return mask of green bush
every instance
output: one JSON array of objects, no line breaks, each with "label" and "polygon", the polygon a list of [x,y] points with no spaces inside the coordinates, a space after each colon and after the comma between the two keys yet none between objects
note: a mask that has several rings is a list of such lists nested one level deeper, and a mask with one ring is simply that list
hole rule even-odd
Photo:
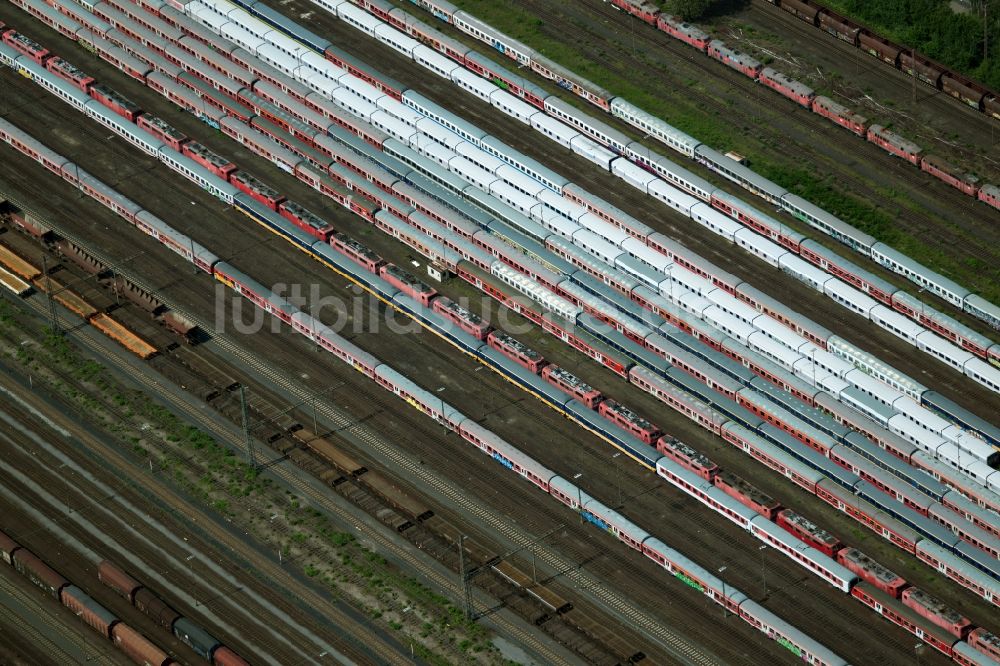
[{"label": "green bush", "polygon": [[[995,89],[1000,87],[1000,60],[983,52],[984,29],[982,18],[978,11],[983,0],[972,2],[977,11],[956,14],[945,0],[881,0],[874,2],[867,0],[825,0],[825,4],[838,11],[861,21],[886,38],[912,48],[934,60],[938,61]],[[1000,35],[1000,25],[993,19],[989,24],[989,43],[994,50]]]}]

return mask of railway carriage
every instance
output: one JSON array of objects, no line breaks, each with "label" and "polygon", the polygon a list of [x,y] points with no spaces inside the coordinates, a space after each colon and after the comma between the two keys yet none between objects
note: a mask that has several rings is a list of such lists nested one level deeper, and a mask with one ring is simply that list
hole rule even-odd
[{"label": "railway carriage", "polygon": [[656,25],[658,29],[688,44],[701,51],[706,51],[708,44],[712,39],[710,35],[699,28],[684,22],[680,18],[661,13],[657,16]]},{"label": "railway carriage", "polygon": [[904,138],[879,124],[872,124],[867,131],[867,140],[879,146],[888,152],[904,159],[919,167],[922,157],[923,149],[915,143]]},{"label": "railway carriage", "polygon": [[719,40],[711,40],[707,46],[707,54],[711,57],[749,77],[756,79],[763,66],[761,63],[748,55],[730,48],[723,42]]},{"label": "railway carriage", "polygon": [[941,78],[941,89],[958,100],[978,110],[983,110],[983,100],[988,91],[979,84],[953,71],[946,71]]},{"label": "railway carriage", "polygon": [[921,641],[930,645],[945,655],[950,656],[955,640],[947,632],[930,624],[914,611],[898,603],[889,595],[867,582],[863,581],[854,586],[850,592],[857,599],[891,622],[920,637]]},{"label": "railway carriage", "polygon": [[909,585],[906,580],[855,548],[845,548],[837,553],[837,561],[849,569],[861,578],[894,598],[898,599],[905,588]]},{"label": "railway carriage", "polygon": [[750,532],[759,539],[787,555],[793,560],[842,592],[849,593],[858,582],[858,576],[820,551],[798,540],[782,528],[758,515],[750,524]]},{"label": "railway carriage", "polygon": [[862,29],[859,33],[858,38],[858,42],[859,46],[862,50],[894,67],[898,66],[899,55],[904,50],[898,45],[873,33],[866,29]]},{"label": "railway carriage", "polygon": [[657,17],[660,12],[659,7],[654,3],[644,0],[611,0],[614,6],[629,13],[638,18],[651,25],[655,25]]},{"label": "railway carriage", "polygon": [[861,27],[850,20],[826,8],[819,12],[819,26],[824,30],[838,39],[847,42],[853,46],[857,46],[858,37]]},{"label": "railway carriage", "polygon": [[802,83],[791,78],[784,74],[769,67],[764,67],[760,72],[758,79],[760,83],[803,106],[811,110],[812,101],[816,95],[814,90]]},{"label": "railway carriage", "polygon": [[935,88],[939,88],[942,74],[947,70],[942,66],[919,54],[902,51],[899,56],[899,68],[909,76],[914,77]]},{"label": "railway carriage", "polygon": [[970,196],[975,196],[980,187],[979,180],[976,176],[966,173],[939,157],[932,155],[927,155],[920,160],[920,168],[951,186]]},{"label": "railway carriage", "polygon": [[502,54],[515,61],[521,66],[531,66],[535,59],[535,52],[525,45],[507,36],[480,20],[464,11],[456,11],[451,16],[451,23],[460,30],[476,38],[489,44]]},{"label": "railway carriage", "polygon": [[825,96],[819,95],[814,98],[812,104],[812,111],[829,119],[861,137],[865,137],[867,128],[870,123],[868,118]]},{"label": "railway carriage", "polygon": [[44,65],[49,58],[53,57],[49,50],[36,42],[12,29],[8,29],[0,33],[0,39],[6,44],[18,52],[40,65]]}]

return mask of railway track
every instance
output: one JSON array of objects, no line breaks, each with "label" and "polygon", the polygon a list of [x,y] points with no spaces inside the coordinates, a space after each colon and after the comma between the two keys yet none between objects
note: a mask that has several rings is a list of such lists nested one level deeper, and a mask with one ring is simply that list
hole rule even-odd
[{"label": "railway track", "polygon": [[[868,67],[868,71],[878,70],[885,81],[903,92],[910,92],[912,88],[912,77],[861,51],[847,45],[767,2],[754,1],[750,3],[751,10],[768,19],[779,21],[785,29],[791,30],[807,38],[819,38],[828,43],[835,43],[837,48],[848,55],[856,57],[866,63],[871,62],[876,67]],[[964,122],[977,125],[983,136],[996,130],[996,121],[989,117],[956,100],[948,94],[931,87],[918,80],[916,89],[920,102],[933,102],[944,112],[961,114]],[[987,214],[994,214],[984,210],[982,204],[967,196],[954,196],[949,204],[988,223]],[[937,189],[943,186],[935,180],[930,178],[911,165],[901,163],[900,176],[916,186],[926,186],[929,180]],[[943,142],[951,151],[957,149],[954,145],[945,141],[940,134],[930,132],[914,138],[920,146],[927,141]],[[971,156],[963,151],[962,160],[980,159],[991,162],[994,174],[1000,166],[1000,162],[986,154]],[[865,95],[864,91],[840,83],[844,95],[849,98],[859,98]],[[869,150],[872,155],[881,155],[882,151],[870,145]],[[899,114],[890,107],[882,113]],[[953,189],[945,186],[951,194]]]},{"label": "railway track", "polygon": [[[21,638],[29,640],[36,653],[57,659],[58,663],[69,664],[79,662],[82,654],[88,663],[107,665],[123,663],[108,656],[99,654],[99,650],[88,645],[87,638],[74,629],[58,625],[53,615],[58,609],[42,602],[33,589],[30,593],[25,593],[5,574],[0,576],[0,625],[5,626],[5,632],[11,638],[11,634],[19,634]],[[44,624],[49,631],[44,631],[26,620],[22,616],[14,606],[19,606],[36,616]],[[76,650],[72,651],[63,645],[62,641],[72,643]],[[63,640],[58,642],[52,638],[57,635]]]},{"label": "railway track", "polygon": [[[657,72],[657,78],[670,78],[670,89],[681,90],[734,124],[749,128],[783,119],[786,123],[794,111],[794,122],[801,123],[810,134],[830,132],[831,124],[821,117],[777,100],[773,91],[714,61],[605,2],[578,3],[594,15],[617,26],[622,34],[648,48],[664,50],[681,59],[710,79],[722,80],[745,98],[752,100],[752,106],[731,105],[706,92],[702,92],[680,73],[671,74],[666,68]],[[897,164],[880,149],[860,139],[844,142],[835,141],[825,144],[838,154],[821,154],[802,139],[793,139],[780,132],[771,132],[766,142],[790,155],[809,154],[826,165],[828,172],[838,174],[838,183],[849,183],[849,191],[871,202],[883,200],[885,196],[866,179],[843,167],[861,158],[892,170],[893,175],[912,185],[913,196],[934,210],[940,203],[927,197],[928,178],[907,164]],[[570,42],[590,59],[627,80],[633,78],[635,72],[649,70],[648,64],[622,46],[619,50],[620,59],[607,57],[607,37],[572,22],[548,0],[514,0],[516,4],[560,29],[549,33],[553,39]],[[912,207],[903,212],[909,231],[914,223],[919,226],[918,236],[946,250],[960,247],[991,265],[994,255],[971,241],[974,236],[960,237],[954,231],[942,228],[942,223]],[[949,205],[959,208],[986,230],[992,227],[990,212],[942,184],[948,192],[935,192],[935,196],[948,199]],[[796,221],[798,229],[829,240]],[[953,212],[941,210],[940,217],[946,221]],[[662,150],[673,160],[677,155]],[[778,112],[787,108],[787,113]]]},{"label": "railway track", "polygon": [[[469,498],[459,489],[452,487],[449,494],[453,499],[457,497],[465,509],[484,517],[489,518],[488,523],[495,528],[503,522]],[[349,430],[356,435],[361,428],[364,446],[375,446],[378,440],[373,433],[362,426],[355,427],[355,420],[350,417],[343,417],[336,421],[334,427],[343,431]],[[272,379],[275,375],[262,360],[241,350],[234,354],[249,366],[255,368],[260,372],[269,373]],[[406,471],[427,475],[425,468],[414,458],[398,456],[392,459]],[[618,593],[609,591],[613,595],[614,607],[621,612],[633,617],[630,611],[633,607],[631,603]],[[596,578],[592,576],[579,576],[580,580],[572,583],[589,590],[599,592],[603,591]],[[573,559],[579,560],[583,557],[567,559],[554,560],[548,566],[557,571],[565,570],[573,571]],[[387,404],[383,398],[366,393],[364,402],[386,411],[394,408]],[[204,415],[203,407],[199,413],[195,405],[191,404],[188,408],[196,412],[196,418],[202,426],[208,428],[213,425],[212,419]],[[226,436],[225,441],[241,451],[243,445],[241,440]],[[130,365],[124,365],[116,359],[115,364],[135,378],[138,379]],[[161,391],[163,387],[158,383],[151,383],[147,378],[142,382],[155,391]],[[313,500],[326,507],[326,503],[313,493],[302,491]],[[435,580],[436,584],[442,585],[447,589],[457,590],[453,583]],[[647,615],[643,615],[640,623],[656,624],[655,620]],[[283,383],[286,391],[293,386],[299,388],[300,384],[287,380]],[[450,487],[438,482],[433,483],[439,490]],[[530,536],[524,535],[518,543],[524,544],[530,540]],[[135,280],[141,287],[150,288],[140,280]],[[299,394],[302,399],[307,400],[309,394]],[[512,514],[516,514],[516,507],[511,506]],[[227,351],[234,351],[227,343]],[[543,558],[539,555],[539,563],[543,564]],[[77,238],[73,241],[86,245]],[[207,322],[199,322],[205,327]],[[100,258],[100,253],[95,251],[96,255]],[[319,412],[323,414],[325,407]],[[437,438],[441,436],[438,430]]]},{"label": "railway track", "polygon": [[[332,639],[335,644],[355,661],[363,663],[369,660],[368,653],[357,649],[358,644],[368,644],[378,656],[381,663],[409,664],[396,652],[385,649],[381,640],[353,618],[343,612],[329,606],[328,602],[319,595],[300,585],[296,593],[299,599],[308,598],[318,608],[323,608],[330,622],[337,626],[354,628],[363,642],[359,643],[341,638]],[[226,531],[211,522],[199,521],[200,527],[209,534],[214,542],[226,544],[232,552],[251,564],[261,577],[261,583],[268,579],[272,581],[287,578],[280,568],[248,547]],[[262,603],[270,612],[293,613],[297,611],[286,599],[277,594],[266,584],[252,592],[249,587],[239,586],[249,594],[258,595],[258,603]],[[117,361],[121,370],[136,378],[146,374],[134,366],[106,353],[106,348],[96,342],[94,337],[85,335],[75,338],[91,352],[112,362]],[[122,457],[116,450],[95,438],[88,440],[88,448],[119,469],[133,469],[136,464]],[[189,511],[179,505],[174,494],[165,490],[159,482],[147,477],[144,481],[167,501],[168,512],[186,523]],[[60,373],[61,380],[83,392],[91,393],[78,379],[65,373]],[[317,635],[307,628],[298,637],[298,641],[316,640]],[[114,404],[104,399],[103,408],[118,414],[123,421],[128,417],[116,410]],[[210,572],[197,584],[209,579],[219,579],[220,572]],[[115,480],[123,493],[127,489],[127,483],[116,476]],[[35,302],[34,308],[38,315],[48,315],[41,306]],[[68,463],[55,460],[51,468],[63,468]],[[95,493],[95,497],[105,496],[114,497],[119,492]],[[206,588],[205,599],[218,592]],[[323,632],[324,627],[314,623],[312,629]],[[177,566],[177,570],[184,571],[187,567]]]},{"label": "railway track", "polygon": [[[396,558],[407,562],[434,584],[460,597],[461,589],[452,579],[443,577],[434,570],[420,564],[418,560],[379,533],[374,532],[352,514],[310,485],[302,483],[292,468],[274,466],[270,471],[289,483],[315,506],[321,507],[364,535],[366,539],[377,543],[379,552],[389,551]],[[91,352],[100,356],[153,394],[168,395],[168,387],[130,362],[106,353],[102,347],[83,336],[77,340]],[[189,400],[184,406],[186,416],[196,421],[199,426],[235,450],[244,452],[245,443],[241,438],[228,430],[220,429],[218,422],[197,403]],[[490,619],[525,646],[529,646],[550,663],[566,663],[560,656],[552,652],[532,635],[517,629],[494,614]],[[339,431],[355,430],[355,419],[346,416],[336,427]],[[342,614],[332,614],[331,619],[337,626],[350,626],[352,620]],[[117,460],[125,466],[129,463],[106,448],[100,451],[103,458]],[[384,663],[408,663],[387,652],[380,655]],[[376,401],[381,410],[388,407],[383,400],[372,394],[365,396],[368,403]],[[363,443],[372,444],[381,441],[365,428]],[[32,303],[36,314],[44,317],[47,313],[40,303]],[[364,632],[359,632],[369,645],[377,645],[378,641]],[[314,593],[309,597],[320,607],[325,605],[320,597]],[[70,376],[63,374],[61,379],[75,385],[80,384]],[[253,402],[255,407],[262,414],[263,400],[258,399]],[[233,543],[221,531],[212,536]],[[106,408],[113,410],[113,405],[105,403]],[[480,606],[487,606],[487,602],[481,599]],[[263,568],[263,561],[254,564]],[[345,644],[345,649],[349,649],[351,644]]]},{"label": "railway track", "polygon": [[[364,451],[376,451],[391,462],[396,475],[406,478],[417,477],[466,513],[475,517],[518,547],[524,547],[533,540],[534,536],[514,528],[496,512],[484,507],[465,493],[426,468],[420,461],[389,445],[376,433],[354,417],[325,403],[316,406],[319,413],[339,435],[349,431]],[[671,640],[679,640],[679,636],[647,614],[637,609],[620,594],[599,584],[598,580],[591,576],[583,576],[571,581],[574,587],[581,586],[596,592],[602,602],[612,601],[611,607],[669,647]],[[288,392],[293,385],[267,364],[253,356],[244,356],[244,351],[227,340],[223,345],[229,353],[241,358],[242,362]],[[568,559],[549,553],[539,552],[539,560],[554,571],[574,571],[574,558]],[[377,393],[361,389],[363,402],[373,407],[375,411],[393,412],[397,407]],[[555,655],[547,653],[538,641],[529,635],[522,634],[517,637],[546,657],[555,660],[549,663],[561,663]],[[432,582],[460,597],[461,589],[453,580],[436,578]],[[310,488],[305,491],[310,500],[329,510],[329,499]],[[703,659],[692,659],[698,654],[693,648],[682,652],[687,663],[706,664],[713,662]],[[228,436],[228,444],[240,451],[246,445],[240,440]],[[423,346],[424,351],[438,355],[439,351]],[[310,397],[303,393],[298,399],[305,402]],[[446,445],[439,433],[438,440],[441,445]],[[420,427],[425,432],[429,429]]]},{"label": "railway track", "polygon": [[[880,60],[874,58],[851,45],[833,37],[765,0],[752,0],[748,5],[749,11],[772,20],[776,18],[784,25],[811,40],[822,40],[827,44],[835,44],[835,48],[847,58],[853,58],[856,53],[859,61],[871,65],[865,69],[871,72],[877,72],[887,85],[893,86],[896,91],[904,96],[910,95],[913,88],[911,76]],[[943,113],[962,115],[962,121],[985,136],[996,128],[996,121],[989,116],[975,109],[945,93],[918,81],[917,86],[918,96],[922,102],[932,104]],[[990,159],[995,165],[997,161]]]},{"label": "railway track", "polygon": [[[564,560],[553,563],[557,570],[572,569],[572,562],[567,562]],[[401,466],[406,467],[406,463],[404,459],[400,458],[396,458],[394,462]],[[421,472],[420,466],[413,466],[412,463],[408,470],[412,472]],[[586,580],[575,584],[589,586],[593,583]],[[712,533],[718,533],[718,532],[713,523]],[[443,492],[447,489],[443,486],[437,486]],[[623,600],[617,599],[614,601],[620,605]],[[366,402],[374,400],[371,396],[367,398]],[[366,440],[366,444],[373,444],[372,440]],[[239,441],[233,440],[233,444],[242,444]],[[375,401],[384,404],[380,399],[374,398]],[[486,517],[491,518],[493,515],[486,513]],[[349,426],[351,423],[344,423],[343,426]]]},{"label": "railway track", "polygon": [[[623,599],[625,598],[619,596],[616,599],[615,607],[619,609],[628,608],[629,604]],[[590,588],[594,586],[594,579],[591,579],[584,587]],[[257,360],[253,359],[246,360],[245,360],[252,368],[256,361]],[[378,404],[382,405],[386,404],[379,400]],[[647,616],[646,619],[649,623],[652,620]],[[454,498],[460,495],[453,495]],[[441,359],[446,359],[442,355]],[[394,405],[391,409],[395,409]]]},{"label": "railway track", "polygon": [[[10,453],[8,460],[19,460],[15,468],[1,460],[7,482],[21,487],[18,496],[35,495],[32,506],[49,506],[59,527],[100,554],[114,553],[112,559],[129,561],[139,556],[147,563],[157,562],[157,569],[145,568],[141,577],[168,598],[184,602],[199,614],[209,617],[226,635],[252,647],[252,655],[288,663],[308,663],[313,655],[323,652],[338,654],[325,640],[305,626],[289,621],[286,611],[290,605],[270,593],[262,594],[245,580],[238,580],[229,569],[220,566],[191,547],[186,536],[183,540],[162,523],[158,516],[145,514],[133,501],[134,492],[121,477],[112,477],[110,486],[97,478],[98,470],[88,471],[76,458],[80,455],[61,455],[53,445],[40,439],[30,440],[23,434],[26,430],[2,436]],[[351,656],[337,659],[342,663],[370,661],[369,655],[348,641],[334,637]],[[250,633],[242,634],[227,625],[231,621]],[[407,663],[402,659],[392,662],[387,659],[384,663]],[[143,530],[135,530],[132,525],[145,525]],[[87,563],[96,567],[97,558]],[[132,570],[143,570],[133,563]],[[65,483],[70,476],[75,483]]]},{"label": "railway track", "polygon": [[[794,302],[798,312],[829,328],[846,339],[865,345],[867,350],[877,354],[895,367],[929,385],[934,385],[972,411],[988,419],[996,397],[985,390],[969,389],[967,379],[944,363],[914,356],[912,349],[887,332],[876,329],[865,319],[852,313],[808,287],[781,276],[778,271],[757,262],[756,258],[697,225],[693,225],[689,219],[665,213],[657,201],[630,188],[622,192],[620,181],[612,177],[603,177],[588,163],[575,163],[556,152],[540,150],[538,144],[525,139],[523,130],[505,128],[502,119],[491,118],[489,112],[480,112],[474,103],[457,105],[445,99],[434,100],[482,127],[490,129],[494,135],[559,172],[574,175],[577,183],[591,191],[602,192],[608,200],[669,236],[683,241],[687,247],[728,270],[742,276],[766,293],[784,302]],[[987,332],[984,324],[955,311],[956,317],[973,328]],[[391,53],[379,61],[387,64],[382,68],[396,78],[403,78],[402,69],[395,71],[388,67]],[[338,43],[355,45],[332,28],[326,34]],[[871,264],[873,270],[891,281],[903,284],[902,280]],[[337,23],[318,16],[313,19],[318,27]],[[636,131],[608,116],[607,121],[618,128]],[[697,53],[685,47],[678,55],[689,58]],[[942,301],[938,305],[944,310],[954,308]],[[642,31],[643,25],[636,19],[635,30]],[[630,18],[608,8],[622,20]]]}]

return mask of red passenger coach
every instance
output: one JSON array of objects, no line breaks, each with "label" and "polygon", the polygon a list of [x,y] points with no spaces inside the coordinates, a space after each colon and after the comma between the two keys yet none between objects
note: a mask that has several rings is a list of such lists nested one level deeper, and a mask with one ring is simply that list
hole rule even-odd
[{"label": "red passenger coach", "polygon": [[604,400],[598,407],[598,412],[607,419],[630,433],[646,444],[653,445],[663,433],[659,428],[626,407],[613,400]]},{"label": "red passenger coach", "polygon": [[203,145],[194,141],[190,141],[182,146],[181,152],[188,157],[201,165],[217,176],[228,181],[231,175],[237,170],[237,166],[229,160],[215,153]]},{"label": "red passenger coach", "polygon": [[551,313],[547,313],[547,315],[541,318],[541,326],[546,331],[602,365],[621,377],[627,379],[631,364],[625,364],[615,351],[585,334],[581,335],[581,329],[571,320],[564,319]]},{"label": "red passenger coach", "polygon": [[229,180],[233,185],[259,202],[272,210],[277,211],[278,204],[285,200],[284,195],[261,181],[251,174],[245,171],[240,170],[233,172]]},{"label": "red passenger coach", "polygon": [[507,334],[500,331],[494,330],[487,337],[488,344],[502,354],[536,374],[540,372],[547,362],[538,352],[528,347]]},{"label": "red passenger coach", "polygon": [[819,550],[832,558],[843,547],[839,539],[802,516],[788,509],[784,509],[778,513],[776,522],[799,540]]},{"label": "red passenger coach", "polygon": [[905,588],[909,585],[906,580],[855,548],[846,548],[837,553],[836,558],[839,563],[870,583],[891,596],[898,599]]},{"label": "red passenger coach", "polygon": [[964,638],[973,627],[971,621],[955,610],[947,606],[940,600],[917,588],[911,587],[902,592],[901,599],[904,604],[922,616],[960,639]]},{"label": "red passenger coach", "polygon": [[595,409],[603,398],[602,393],[584,382],[568,371],[555,365],[548,365],[542,369],[542,377],[561,390],[571,395],[591,409]]},{"label": "red passenger coach", "polygon": [[2,41],[22,54],[39,64],[44,64],[47,59],[51,57],[50,51],[36,42],[12,29],[2,32]]},{"label": "red passenger coach", "polygon": [[773,521],[781,508],[780,503],[776,500],[758,489],[743,479],[727,471],[717,473],[713,481],[714,485],[745,505]]},{"label": "red passenger coach", "polygon": [[390,22],[391,20],[389,13],[394,6],[383,0],[382,2],[375,0],[357,0],[356,4],[357,4],[383,21]]},{"label": "red passenger coach", "polygon": [[352,194],[350,198],[350,202],[349,206],[352,211],[363,218],[374,223],[376,213],[379,209],[378,205],[358,196]]},{"label": "red passenger coach", "polygon": [[439,293],[430,286],[424,283],[408,272],[393,264],[385,264],[380,269],[380,276],[388,282],[425,306],[429,306],[432,299]]},{"label": "red passenger coach", "polygon": [[57,57],[49,59],[44,66],[55,75],[70,83],[84,92],[88,92],[89,88],[95,81],[95,79],[64,59]]},{"label": "red passenger coach", "polygon": [[[766,213],[755,208],[738,198],[721,191],[717,191],[712,193],[710,202],[712,206],[768,238],[798,253],[800,248],[802,236],[786,225],[784,225]],[[726,285],[725,290],[732,292],[731,288]]]},{"label": "red passenger coach", "polygon": [[379,71],[335,46],[330,45],[324,53],[324,57],[343,69],[367,82],[383,92],[398,100],[402,100],[402,92],[407,89],[403,84],[386,76]]},{"label": "red passenger coach", "polygon": [[517,97],[521,98],[539,108],[544,110],[544,98],[537,93],[539,89],[531,86],[525,86],[526,80],[497,66],[491,60],[470,50],[464,61],[465,66],[484,78],[488,79]]},{"label": "red passenger coach", "polygon": [[673,437],[664,436],[659,438],[656,445],[657,451],[687,469],[709,481],[713,481],[720,468],[706,456]]},{"label": "red passenger coach", "polygon": [[780,473],[811,493],[817,491],[817,485],[814,477],[808,476],[799,466],[789,465],[787,459],[775,455],[771,446],[761,438],[740,426],[726,424],[721,429],[719,434],[726,440],[748,453],[752,457],[768,467]]}]

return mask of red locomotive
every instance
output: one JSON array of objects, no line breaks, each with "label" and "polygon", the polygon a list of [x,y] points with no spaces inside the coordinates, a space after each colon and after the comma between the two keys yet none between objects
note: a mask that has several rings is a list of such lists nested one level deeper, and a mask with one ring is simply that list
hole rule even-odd
[{"label": "red locomotive", "polygon": [[855,548],[846,548],[839,551],[836,556],[837,561],[860,577],[893,597],[898,599],[905,588],[909,586],[906,580]]},{"label": "red locomotive", "polygon": [[779,502],[738,476],[727,471],[721,471],[713,479],[714,485],[753,510],[773,521],[782,507]]},{"label": "red locomotive", "polygon": [[833,558],[843,545],[838,538],[804,517],[788,509],[784,509],[778,513],[776,522],[799,540],[815,548]]},{"label": "red locomotive", "polygon": [[330,245],[356,263],[362,266],[370,272],[377,273],[379,268],[386,263],[379,255],[357,241],[342,233],[334,233],[330,239]]},{"label": "red locomotive", "polygon": [[670,458],[682,466],[708,481],[712,481],[719,470],[719,466],[703,454],[695,450],[686,444],[672,437],[664,436],[659,438],[656,446],[658,451],[665,456]]},{"label": "red locomotive", "polygon": [[20,53],[28,57],[35,62],[39,64],[44,64],[46,60],[52,57],[50,51],[36,42],[12,29],[8,29],[2,33],[2,41]]},{"label": "red locomotive", "polygon": [[547,362],[538,352],[530,348],[503,332],[494,330],[487,337],[488,344],[502,354],[536,374],[540,372]]},{"label": "red locomotive", "polygon": [[286,199],[280,192],[261,181],[248,172],[242,170],[238,170],[230,174],[229,182],[248,195],[273,211],[277,211],[278,205]]},{"label": "red locomotive", "polygon": [[313,236],[324,242],[329,242],[329,238],[335,231],[331,225],[297,203],[285,200],[278,205],[277,212],[298,227]]},{"label": "red locomotive", "polygon": [[607,419],[625,430],[646,444],[652,445],[662,434],[661,430],[656,426],[619,403],[612,400],[604,400],[598,407],[598,412]]},{"label": "red locomotive", "polygon": [[379,270],[379,274],[382,278],[414,299],[425,306],[429,306],[431,301],[438,293],[435,289],[424,283],[408,272],[393,264],[385,264]]},{"label": "red locomotive", "polygon": [[215,153],[200,143],[194,141],[190,141],[183,145],[181,152],[188,157],[201,165],[217,176],[228,181],[231,175],[237,170],[237,166],[229,160]]},{"label": "red locomotive", "polygon": [[123,96],[116,91],[102,84],[97,83],[90,86],[89,95],[94,99],[131,122],[135,122],[142,112],[141,108],[136,104]]},{"label": "red locomotive", "polygon": [[455,324],[465,332],[480,340],[485,340],[490,330],[490,325],[477,315],[446,297],[440,296],[430,304],[433,310]]},{"label": "red locomotive", "polygon": [[57,57],[49,59],[45,64],[45,67],[54,74],[78,88],[84,92],[88,92],[91,85],[95,83],[95,79],[64,59]]},{"label": "red locomotive", "polygon": [[175,150],[180,151],[184,143],[188,141],[187,136],[158,117],[148,114],[142,114],[137,120],[137,125],[155,136]]},{"label": "red locomotive", "polygon": [[964,639],[973,627],[972,622],[957,611],[945,605],[942,601],[915,587],[911,587],[902,591],[901,598],[903,604],[912,609],[923,617],[960,639]]},{"label": "red locomotive", "polygon": [[603,398],[603,394],[563,368],[553,365],[549,365],[542,369],[541,376],[558,388],[571,395],[590,409],[595,409]]}]

